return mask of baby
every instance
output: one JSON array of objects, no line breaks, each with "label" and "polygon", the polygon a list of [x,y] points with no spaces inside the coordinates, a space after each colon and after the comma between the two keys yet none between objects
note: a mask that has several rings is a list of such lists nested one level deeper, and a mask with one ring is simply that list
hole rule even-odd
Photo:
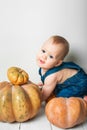
[{"label": "baby", "polygon": [[39,75],[40,73],[42,83],[38,85],[41,86],[42,86],[41,93],[42,91],[42,101],[43,101],[47,100],[49,96],[53,93],[56,97],[72,97],[70,96],[79,97],[85,97],[83,96],[87,95],[87,75],[82,68],[78,65],[72,62],[65,62],[63,61],[66,55],[68,54],[69,50],[69,44],[67,40],[61,36],[52,36],[43,44],[39,52],[38,52],[36,60],[39,67]]}]

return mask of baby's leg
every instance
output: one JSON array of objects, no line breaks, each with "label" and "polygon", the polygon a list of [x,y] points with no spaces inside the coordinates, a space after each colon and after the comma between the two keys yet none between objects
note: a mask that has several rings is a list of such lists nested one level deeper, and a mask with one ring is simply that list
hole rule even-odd
[{"label": "baby's leg", "polygon": [[84,99],[86,102],[87,100],[87,96],[84,96],[83,100]]}]

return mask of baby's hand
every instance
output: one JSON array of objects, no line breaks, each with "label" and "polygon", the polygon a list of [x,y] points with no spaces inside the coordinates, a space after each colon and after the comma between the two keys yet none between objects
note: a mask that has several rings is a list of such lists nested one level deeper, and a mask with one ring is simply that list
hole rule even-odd
[{"label": "baby's hand", "polygon": [[37,84],[40,89],[41,90],[42,90],[43,84],[44,83],[40,82]]},{"label": "baby's hand", "polygon": [[43,84],[44,83],[40,82],[36,85],[41,86],[43,86]]}]

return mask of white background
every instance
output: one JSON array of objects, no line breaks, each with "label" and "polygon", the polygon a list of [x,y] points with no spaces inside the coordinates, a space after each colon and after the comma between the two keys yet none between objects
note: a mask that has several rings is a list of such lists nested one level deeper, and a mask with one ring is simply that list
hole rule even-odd
[{"label": "white background", "polygon": [[59,35],[63,36],[69,41],[70,45],[70,51],[68,56],[68,60],[72,60],[79,64],[81,66],[87,71],[87,57],[86,59],[87,53],[87,9],[86,11],[87,5],[87,0],[0,0],[0,81],[8,80],[7,77],[7,69],[12,66],[16,66],[20,67],[28,72],[31,80],[34,82],[38,82],[39,78],[38,71],[38,67],[36,63],[36,55],[38,50],[45,40],[52,35]]}]

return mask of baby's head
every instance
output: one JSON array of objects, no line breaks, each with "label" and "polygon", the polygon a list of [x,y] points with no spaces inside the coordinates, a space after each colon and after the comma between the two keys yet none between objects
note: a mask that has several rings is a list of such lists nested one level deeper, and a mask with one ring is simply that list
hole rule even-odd
[{"label": "baby's head", "polygon": [[68,42],[65,38],[61,36],[55,35],[56,36],[52,36],[42,45],[45,46],[43,45],[47,44],[51,45],[49,44],[56,46],[57,49],[58,47],[58,55],[61,60],[63,60],[68,53],[69,51],[69,43]]},{"label": "baby's head", "polygon": [[37,58],[37,62],[38,66],[45,69],[46,70],[56,66],[60,65],[65,57],[68,53],[69,49],[69,45],[68,41],[64,38],[60,36],[52,36],[46,41],[45,42],[42,46],[39,52],[38,53]]}]

